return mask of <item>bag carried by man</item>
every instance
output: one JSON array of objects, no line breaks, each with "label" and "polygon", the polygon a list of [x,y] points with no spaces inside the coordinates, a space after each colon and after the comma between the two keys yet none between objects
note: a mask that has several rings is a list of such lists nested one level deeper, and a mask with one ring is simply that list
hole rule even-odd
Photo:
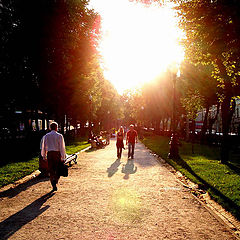
[{"label": "bag carried by man", "polygon": [[68,166],[66,165],[62,162],[59,164],[58,171],[59,176],[67,177],[68,175]]}]

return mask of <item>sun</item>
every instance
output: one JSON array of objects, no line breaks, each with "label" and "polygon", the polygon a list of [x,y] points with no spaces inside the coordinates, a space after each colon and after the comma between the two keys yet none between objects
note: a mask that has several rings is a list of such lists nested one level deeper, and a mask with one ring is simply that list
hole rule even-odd
[{"label": "sun", "polygon": [[98,49],[103,60],[103,65],[105,78],[111,81],[120,94],[127,89],[138,88],[144,83],[150,81],[155,78],[167,69],[168,65],[174,62],[181,62],[184,56],[184,52],[182,48],[179,44],[179,40],[182,36],[182,32],[178,29],[176,19],[174,16],[174,12],[169,6],[161,7],[157,4],[153,4],[147,7],[140,3],[135,3],[128,0],[91,0],[89,5],[93,8],[101,15],[101,29],[102,35]]}]

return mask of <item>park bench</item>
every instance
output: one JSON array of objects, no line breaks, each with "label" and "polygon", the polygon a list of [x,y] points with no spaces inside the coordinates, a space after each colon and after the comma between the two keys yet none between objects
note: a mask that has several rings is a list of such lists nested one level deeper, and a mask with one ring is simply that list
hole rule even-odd
[{"label": "park bench", "polygon": [[95,140],[91,140],[90,143],[91,141],[91,148],[97,148],[97,145]]},{"label": "park bench", "polygon": [[72,160],[76,165],[77,163],[77,155],[75,154],[70,154],[72,155],[68,155],[66,158],[64,163],[67,164],[71,165]]}]

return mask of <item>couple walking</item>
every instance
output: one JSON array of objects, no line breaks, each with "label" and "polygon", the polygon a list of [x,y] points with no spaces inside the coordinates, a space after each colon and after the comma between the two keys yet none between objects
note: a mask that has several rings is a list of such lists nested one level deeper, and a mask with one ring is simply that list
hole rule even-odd
[{"label": "couple walking", "polygon": [[[135,143],[137,143],[137,131],[134,130],[134,126],[132,123],[130,126],[130,130],[127,132],[126,137],[126,144],[128,147],[128,158],[134,159],[134,153]],[[117,134],[117,144],[116,142],[117,150],[117,158],[120,159],[122,154],[122,149],[126,149],[124,147],[123,138],[124,140],[124,130],[122,126],[121,126]]]}]

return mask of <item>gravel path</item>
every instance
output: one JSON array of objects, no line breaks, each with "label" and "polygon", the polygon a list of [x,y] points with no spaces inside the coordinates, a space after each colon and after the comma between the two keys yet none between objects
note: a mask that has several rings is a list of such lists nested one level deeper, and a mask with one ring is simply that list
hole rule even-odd
[{"label": "gravel path", "polygon": [[159,162],[141,143],[137,144],[134,161],[127,161],[127,150],[124,151],[121,161],[116,160],[115,140],[112,140],[111,144],[104,149],[80,154],[77,165],[73,165],[69,171],[69,177],[60,179],[57,193],[50,194],[51,188],[49,180],[37,178],[15,189],[2,194],[0,201],[0,239],[87,239],[121,240],[160,239],[236,239],[225,225],[208,212],[176,178],[166,167],[164,163]]}]

